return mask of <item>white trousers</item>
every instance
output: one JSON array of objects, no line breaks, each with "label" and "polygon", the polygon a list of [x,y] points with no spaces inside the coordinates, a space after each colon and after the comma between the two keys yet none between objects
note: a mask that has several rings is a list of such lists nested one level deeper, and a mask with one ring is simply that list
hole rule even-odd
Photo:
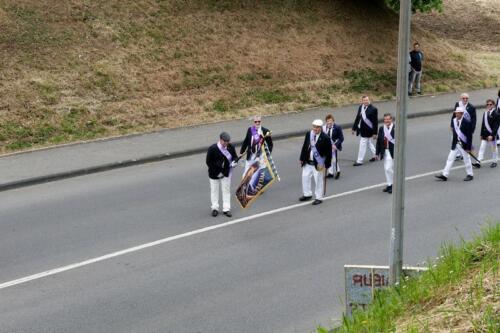
[{"label": "white trousers", "polygon": [[311,180],[314,179],[315,185],[315,198],[321,200],[323,197],[323,190],[324,192],[323,185],[324,171],[317,171],[314,165],[305,164],[302,169],[302,185],[303,195],[307,197],[312,196],[312,191]]},{"label": "white trousers", "polygon": [[372,153],[374,157],[376,153],[376,149],[374,145],[371,137],[368,138],[362,137],[360,139],[359,151],[358,154],[357,163],[363,163],[367,147],[369,148]]},{"label": "white trousers", "polygon": [[450,173],[450,170],[452,167],[458,152],[460,152],[461,153],[463,157],[463,161],[465,165],[467,175],[469,175],[473,176],[473,172],[471,160],[469,154],[466,152],[457,144],[456,149],[452,150],[451,149],[447,159],[446,165],[442,173],[444,176],[448,177]]},{"label": "white trousers", "polygon": [[334,175],[338,172],[340,172],[340,167],[338,164],[338,150],[336,150],[332,152],[332,159],[331,166],[328,170],[328,174]]},{"label": "white trousers", "polygon": [[222,186],[222,192],[223,212],[230,211],[230,177],[225,177],[220,179],[210,179],[211,203],[211,210],[219,210],[219,191]]},{"label": "white trousers", "polygon": [[484,155],[486,148],[489,145],[491,147],[492,155],[493,162],[498,162],[498,149],[495,141],[492,141],[490,142],[486,140],[481,140],[481,143],[479,151],[478,158],[481,161],[485,160],[484,159]]},{"label": "white trousers", "polygon": [[394,163],[390,153],[389,149],[385,149],[384,156],[384,169],[387,183],[388,187],[393,185],[393,176],[394,172],[393,167]]}]

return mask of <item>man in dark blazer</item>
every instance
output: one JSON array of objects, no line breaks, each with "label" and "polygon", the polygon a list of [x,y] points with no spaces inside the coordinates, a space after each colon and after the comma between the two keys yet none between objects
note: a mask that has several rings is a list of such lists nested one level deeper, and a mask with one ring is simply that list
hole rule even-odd
[{"label": "man in dark blazer", "polygon": [[493,161],[490,167],[493,168],[497,166],[498,158],[498,148],[496,144],[496,135],[500,126],[500,113],[497,111],[495,103],[491,98],[486,101],[486,110],[483,115],[480,138],[481,136],[481,143],[478,156],[478,160],[481,161],[484,159],[484,154],[487,146],[490,145],[492,152],[492,157]]},{"label": "man in dark blazer", "polygon": [[303,196],[299,197],[299,201],[309,201],[312,197],[311,178],[314,178],[315,186],[315,199],[312,204],[315,205],[321,204],[324,196],[324,177],[325,171],[331,166],[332,150],[332,145],[330,139],[326,134],[322,132],[323,121],[320,119],[315,119],[312,124],[312,130],[306,133],[300,156],[300,165],[302,168],[302,184]]},{"label": "man in dark blazer", "polygon": [[[469,95],[466,93],[462,93],[460,97],[460,100],[455,103],[454,110],[457,108],[461,108],[464,109],[464,118],[470,122],[471,122],[472,128],[472,133],[474,133],[476,127],[477,117],[476,112],[476,108],[470,103],[469,102]],[[450,126],[453,130],[453,120],[455,117],[455,113],[453,113],[451,119]],[[464,157],[463,156],[459,151],[456,159],[461,159]]]},{"label": "man in dark blazer", "polygon": [[229,217],[232,216],[230,209],[230,185],[232,170],[237,164],[238,158],[234,146],[230,144],[230,137],[228,133],[222,132],[219,137],[219,141],[208,148],[206,159],[206,164],[208,167],[208,172],[210,183],[212,216],[217,217],[219,210],[219,187],[222,190],[223,214]]},{"label": "man in dark blazer", "polygon": [[451,149],[444,169],[442,174],[434,176],[443,181],[447,181],[450,172],[458,152],[462,153],[467,175],[464,181],[469,181],[473,180],[473,176],[472,163],[469,154],[472,148],[472,135],[473,131],[471,122],[464,118],[464,114],[465,110],[458,106],[455,110],[455,116],[453,119],[453,137]]},{"label": "man in dark blazer", "polygon": [[262,117],[257,115],[253,117],[253,126],[248,127],[246,135],[241,147],[240,152],[240,156],[246,152],[246,159],[244,172],[242,177],[244,177],[248,169],[256,160],[256,159],[260,158],[263,144],[265,142],[271,153],[273,148],[273,143],[270,130],[261,126],[262,122]]},{"label": "man in dark blazer", "polygon": [[333,115],[329,114],[325,118],[326,123],[323,127],[323,132],[330,138],[332,145],[332,160],[330,168],[328,169],[327,176],[329,178],[335,177],[337,180],[340,176],[340,169],[338,161],[338,157],[339,151],[342,151],[342,144],[344,140],[343,132],[342,127],[336,124]]},{"label": "man in dark blazer", "polygon": [[384,168],[387,184],[387,185],[383,192],[392,193],[393,177],[394,172],[393,167],[394,151],[395,139],[393,118],[390,113],[385,113],[383,119],[384,123],[379,129],[377,139],[376,150],[377,160],[384,160]]},{"label": "man in dark blazer", "polygon": [[[497,113],[500,114],[500,90],[499,88],[498,95],[496,102],[496,105]],[[500,146],[500,127],[497,132],[497,146]]]},{"label": "man in dark blazer", "polygon": [[360,142],[358,156],[356,162],[352,165],[359,166],[363,164],[364,159],[367,147],[368,146],[374,156],[369,160],[372,162],[376,160],[375,156],[376,150],[372,140],[377,135],[378,121],[378,112],[377,108],[370,104],[369,96],[362,96],[362,104],[359,106],[352,130],[352,134],[360,135]]}]

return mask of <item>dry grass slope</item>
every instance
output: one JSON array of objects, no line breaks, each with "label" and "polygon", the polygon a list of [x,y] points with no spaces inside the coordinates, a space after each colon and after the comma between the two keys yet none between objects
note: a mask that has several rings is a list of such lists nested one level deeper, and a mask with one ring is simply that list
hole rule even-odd
[{"label": "dry grass slope", "polygon": [[[227,119],[244,117],[256,112],[265,114],[301,110],[312,105],[336,105],[356,101],[361,93],[367,92],[379,98],[391,98],[394,94],[396,58],[397,16],[367,1],[355,0],[277,0],[258,2],[247,0],[132,0],[87,1],[77,0],[2,0],[0,8],[0,153],[57,143],[182,126]],[[481,61],[472,56],[470,52],[445,41],[448,35],[439,33],[444,27],[431,25],[442,20],[436,15],[421,15],[412,36],[421,42],[427,57],[426,92],[436,92],[470,87],[476,88],[498,84],[500,75],[497,53],[483,47]]]}]

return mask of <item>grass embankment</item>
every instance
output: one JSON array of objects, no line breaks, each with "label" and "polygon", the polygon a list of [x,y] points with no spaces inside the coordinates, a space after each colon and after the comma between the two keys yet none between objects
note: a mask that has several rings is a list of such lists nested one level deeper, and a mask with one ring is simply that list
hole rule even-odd
[{"label": "grass embankment", "polygon": [[341,327],[333,330],[318,329],[318,333],[336,333],[351,332],[355,333],[394,332],[453,332],[496,333],[500,331],[500,278],[499,274],[500,252],[500,221],[484,229],[482,234],[469,242],[462,241],[459,245],[444,245],[441,250],[440,259],[418,278],[403,281],[399,287],[380,292],[371,306],[365,311],[356,312],[351,320],[345,319]]},{"label": "grass embankment", "polygon": [[[255,113],[268,114],[298,110],[317,105],[336,105],[357,102],[361,93],[371,94],[375,99],[393,98],[396,84],[397,15],[377,6],[376,1],[314,0],[280,0],[262,1],[232,0],[132,0],[87,1],[79,0],[2,0],[0,8],[0,153],[79,140],[183,126],[213,121],[245,117]],[[428,93],[488,87],[500,83],[499,46],[477,35],[466,43],[447,43],[447,33],[437,34],[447,26],[429,26],[432,22],[443,21],[439,15],[418,15],[419,21],[414,25],[412,39],[419,39],[425,54],[424,92]],[[486,21],[475,12],[478,6],[468,6],[467,14],[489,24],[475,24],[473,31],[495,35],[499,14]],[[466,0],[445,0],[445,13],[448,20],[461,13],[446,13],[448,3],[458,2],[466,4]],[[496,14],[494,6],[483,10]],[[475,52],[484,43],[480,56]]]}]

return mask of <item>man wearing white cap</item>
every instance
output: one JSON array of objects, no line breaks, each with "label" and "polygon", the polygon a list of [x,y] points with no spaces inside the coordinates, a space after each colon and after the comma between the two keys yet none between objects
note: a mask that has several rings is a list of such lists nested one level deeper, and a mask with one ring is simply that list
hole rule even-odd
[{"label": "man wearing white cap", "polygon": [[438,179],[443,181],[447,181],[451,169],[458,152],[462,153],[467,175],[464,181],[469,181],[473,180],[473,172],[471,160],[469,156],[472,146],[472,124],[464,116],[464,109],[458,106],[455,110],[455,114],[453,120],[453,137],[451,149],[444,169],[442,174],[434,176]]},{"label": "man wearing white cap", "polygon": [[[469,102],[469,96],[467,93],[463,93],[460,95],[460,99],[459,101],[455,103],[454,110],[457,108],[460,108],[464,110],[464,114],[463,117],[470,122],[471,122],[472,128],[472,134],[474,133],[476,125],[477,119],[476,112],[476,108],[470,103]],[[453,131],[454,124],[453,126],[453,120],[455,117],[455,113],[454,114],[453,112],[451,120],[450,125]],[[462,155],[459,151],[457,154],[457,159],[461,159]],[[472,143],[471,141],[471,145],[472,147]]]},{"label": "man wearing white cap", "polygon": [[300,156],[300,164],[302,168],[302,184],[303,196],[299,197],[299,201],[307,201],[312,199],[312,195],[311,178],[314,178],[315,186],[315,200],[313,201],[313,205],[321,204],[323,199],[325,189],[324,187],[325,171],[331,166],[332,152],[332,147],[330,138],[322,131],[323,121],[320,119],[315,119],[312,124],[312,130],[306,133]]},{"label": "man wearing white cap", "polygon": [[361,135],[357,161],[352,165],[357,166],[362,166],[367,147],[369,148],[373,156],[370,160],[370,162],[376,161],[376,149],[372,141],[372,137],[376,137],[378,128],[378,112],[377,108],[370,104],[369,96],[362,96],[362,104],[359,106],[352,130],[352,134]]}]

